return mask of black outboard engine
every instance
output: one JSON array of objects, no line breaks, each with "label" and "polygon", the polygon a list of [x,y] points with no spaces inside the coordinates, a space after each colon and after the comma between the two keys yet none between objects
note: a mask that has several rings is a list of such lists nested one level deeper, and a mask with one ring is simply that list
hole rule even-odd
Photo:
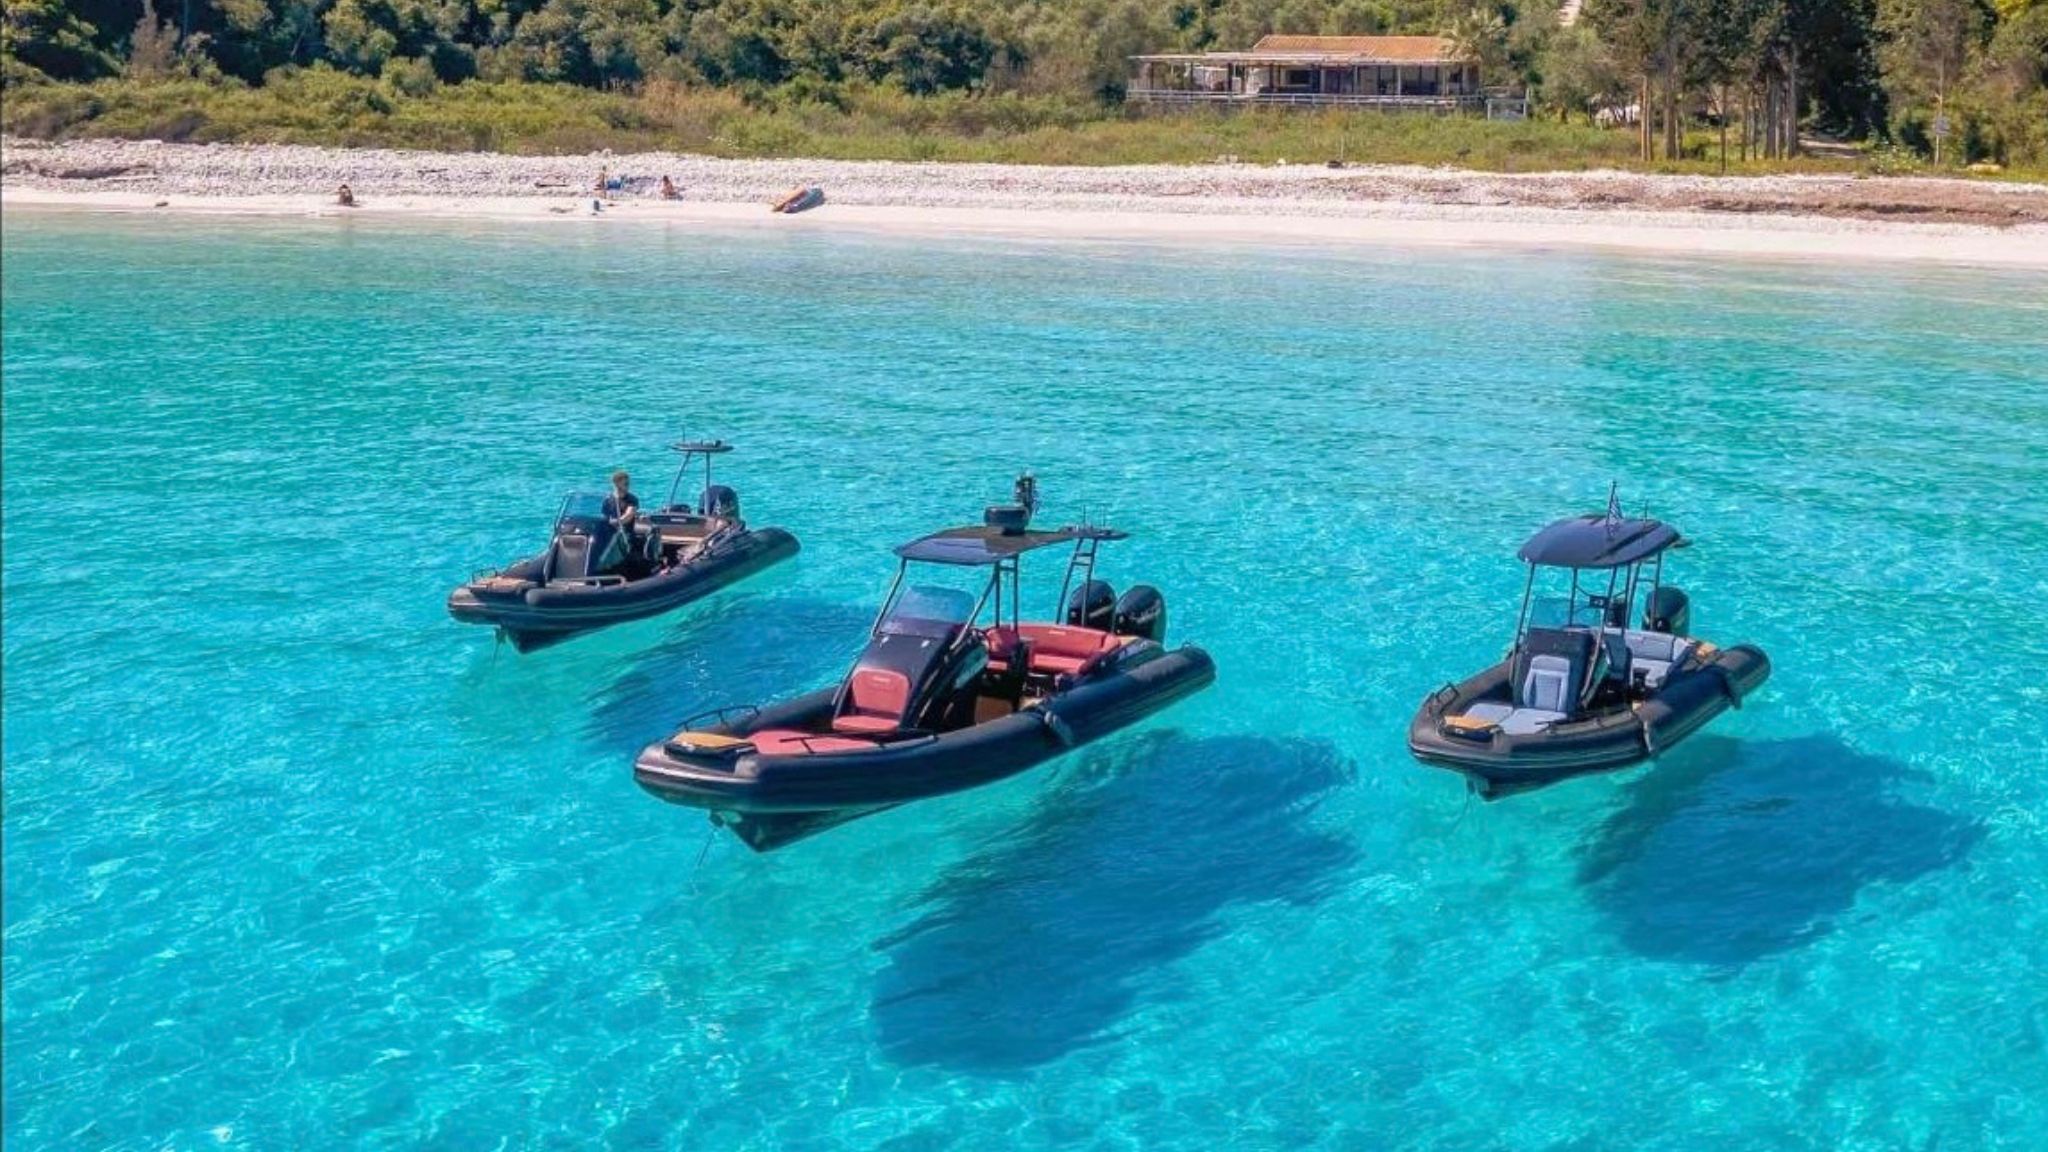
[{"label": "black outboard engine", "polygon": [[1113,588],[1107,582],[1090,579],[1070,595],[1066,608],[1065,621],[1067,625],[1106,631],[1110,631],[1115,619],[1117,599]]},{"label": "black outboard engine", "polygon": [[1162,593],[1152,586],[1142,584],[1131,587],[1116,601],[1113,631],[1119,635],[1137,637],[1163,643],[1167,624],[1167,607]]},{"label": "black outboard engine", "polygon": [[738,518],[740,510],[739,501],[735,490],[727,486],[714,484],[709,486],[704,490],[700,507],[700,515],[730,519]]},{"label": "black outboard engine", "polygon": [[1689,633],[1689,599],[1681,589],[1673,586],[1661,586],[1653,592],[1646,603],[1644,614],[1644,626],[1647,630],[1685,638]]}]

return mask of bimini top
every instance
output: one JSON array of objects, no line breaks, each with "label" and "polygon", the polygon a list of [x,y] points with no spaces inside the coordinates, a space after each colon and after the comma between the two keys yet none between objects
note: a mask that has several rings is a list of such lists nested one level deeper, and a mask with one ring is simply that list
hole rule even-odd
[{"label": "bimini top", "polygon": [[1070,526],[1052,530],[1028,530],[1008,532],[996,526],[975,525],[947,529],[915,540],[894,549],[902,560],[961,566],[987,566],[1049,545],[1089,539],[1103,541],[1124,539],[1128,534],[1111,529],[1091,526]]},{"label": "bimini top", "polygon": [[1582,515],[1553,522],[1530,538],[1519,550],[1519,558],[1533,565],[1577,569],[1609,569],[1633,564],[1652,557],[1682,541],[1677,528],[1653,519],[1627,519],[1611,513]]},{"label": "bimini top", "polygon": [[685,454],[696,453],[713,454],[733,451],[733,446],[721,440],[701,441],[680,440],[669,444],[671,450]]}]

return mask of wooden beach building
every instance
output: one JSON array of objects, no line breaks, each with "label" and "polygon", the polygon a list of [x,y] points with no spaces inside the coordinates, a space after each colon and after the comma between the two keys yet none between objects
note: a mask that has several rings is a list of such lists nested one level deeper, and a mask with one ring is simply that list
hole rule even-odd
[{"label": "wooden beach building", "polygon": [[1135,72],[1125,98],[1142,104],[1265,104],[1325,106],[1362,106],[1439,111],[1484,110],[1486,103],[1477,60],[1459,51],[1450,39],[1428,36],[1326,36],[1268,35],[1246,50],[1132,56]]}]

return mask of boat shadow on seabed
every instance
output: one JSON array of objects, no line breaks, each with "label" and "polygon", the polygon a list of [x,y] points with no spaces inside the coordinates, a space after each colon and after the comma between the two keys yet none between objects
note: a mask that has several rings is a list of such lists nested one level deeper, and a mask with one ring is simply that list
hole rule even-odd
[{"label": "boat shadow on seabed", "polygon": [[1897,798],[1892,790],[1919,775],[1899,762],[1859,752],[1829,735],[1772,741],[1701,737],[1620,791],[1615,814],[1594,831],[1581,851],[1578,878],[1628,948],[1648,958],[1701,964],[1731,971],[1761,958],[1811,943],[1851,911],[1861,890],[1873,882],[1904,883],[1961,862],[1984,833],[1979,823]]},{"label": "boat shadow on seabed", "polygon": [[1231,904],[1277,900],[1305,906],[1330,893],[1360,853],[1352,839],[1315,825],[1312,814],[1327,793],[1354,778],[1354,768],[1327,743],[1245,737],[1192,738],[1174,731],[1153,731],[1084,755],[1038,800],[1022,825],[993,839],[914,898],[914,920],[874,944],[888,958],[876,981],[871,1012],[880,1048],[895,1062],[995,1074],[1016,1073],[1113,1036],[1112,1028],[1139,1000],[1147,973],[1190,953],[1224,929],[1219,913]]}]

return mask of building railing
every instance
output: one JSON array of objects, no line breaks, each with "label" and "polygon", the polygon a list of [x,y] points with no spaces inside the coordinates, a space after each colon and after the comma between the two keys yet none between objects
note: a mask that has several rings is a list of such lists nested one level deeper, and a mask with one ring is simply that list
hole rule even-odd
[{"label": "building railing", "polygon": [[1373,107],[1409,110],[1453,111],[1484,108],[1488,98],[1480,94],[1424,95],[1417,94],[1385,95],[1286,92],[1264,91],[1255,93],[1225,92],[1133,86],[1126,89],[1126,100],[1134,102],[1173,105],[1228,105],[1251,104],[1261,105]]}]

